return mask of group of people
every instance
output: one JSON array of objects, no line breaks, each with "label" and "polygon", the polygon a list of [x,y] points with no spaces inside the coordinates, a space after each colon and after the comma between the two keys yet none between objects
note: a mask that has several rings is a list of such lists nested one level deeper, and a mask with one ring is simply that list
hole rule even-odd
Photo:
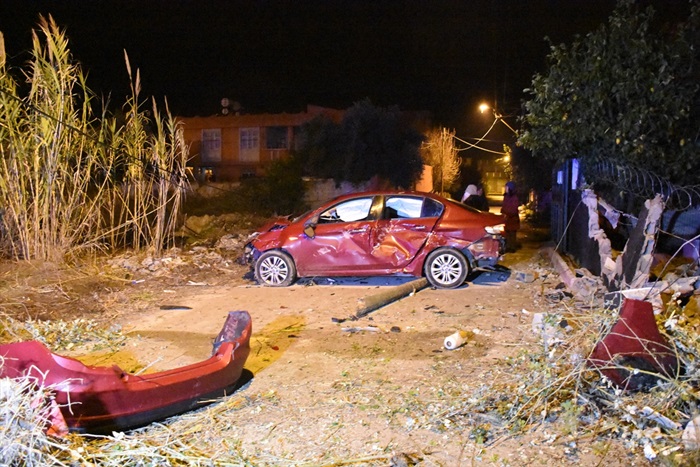
[{"label": "group of people", "polygon": [[[517,250],[517,232],[520,228],[519,209],[520,203],[517,195],[515,183],[510,181],[505,184],[503,202],[501,208],[501,213],[505,219],[505,228],[506,252],[513,252]],[[471,184],[466,188],[461,200],[461,202],[467,205],[483,211],[489,211],[489,204],[483,192],[483,187]]]}]

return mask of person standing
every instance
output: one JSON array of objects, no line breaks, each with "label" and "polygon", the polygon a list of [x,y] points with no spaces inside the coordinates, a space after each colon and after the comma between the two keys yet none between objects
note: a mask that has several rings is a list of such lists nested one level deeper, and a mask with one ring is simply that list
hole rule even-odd
[{"label": "person standing", "polygon": [[501,214],[505,216],[505,228],[506,252],[514,252],[517,248],[517,232],[520,227],[519,211],[518,210],[520,203],[516,191],[515,183],[510,181],[505,184],[505,189],[502,207],[501,208]]},{"label": "person standing", "polygon": [[480,210],[485,212],[489,212],[490,207],[487,199],[484,193],[483,187],[480,183],[477,187],[477,193],[474,197],[473,203],[472,205],[476,208]]},{"label": "person standing", "polygon": [[461,202],[467,205],[475,208],[481,211],[489,212],[489,207],[488,202],[486,198],[483,193],[483,188],[473,184],[468,185],[462,198]]},{"label": "person standing", "polygon": [[466,188],[464,193],[461,199],[461,202],[466,204],[470,197],[477,195],[477,189],[476,185],[472,184],[469,184]]}]

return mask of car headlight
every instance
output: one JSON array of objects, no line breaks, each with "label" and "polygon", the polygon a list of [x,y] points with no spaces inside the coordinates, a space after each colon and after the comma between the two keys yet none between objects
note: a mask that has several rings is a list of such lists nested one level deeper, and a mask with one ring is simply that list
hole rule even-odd
[{"label": "car headlight", "polygon": [[495,235],[503,235],[505,226],[505,224],[496,224],[498,225],[487,226],[486,225],[485,230],[488,234]]}]

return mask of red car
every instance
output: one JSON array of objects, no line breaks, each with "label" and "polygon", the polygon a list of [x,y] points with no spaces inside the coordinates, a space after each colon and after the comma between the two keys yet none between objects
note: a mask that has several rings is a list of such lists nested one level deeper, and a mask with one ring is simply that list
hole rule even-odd
[{"label": "red car", "polygon": [[471,271],[481,267],[495,265],[504,249],[502,216],[476,210],[461,203],[428,193],[391,191],[373,191],[340,196],[325,204],[292,220],[283,219],[272,222],[259,232],[253,234],[245,249],[245,260],[253,265],[256,281],[265,286],[290,286],[298,277],[321,276],[369,276],[403,274],[426,277],[430,284],[438,288],[455,288],[462,285]]}]

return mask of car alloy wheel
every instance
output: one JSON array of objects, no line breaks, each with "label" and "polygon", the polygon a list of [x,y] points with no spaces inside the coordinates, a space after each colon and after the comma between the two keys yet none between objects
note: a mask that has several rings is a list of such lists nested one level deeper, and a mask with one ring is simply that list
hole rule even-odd
[{"label": "car alloy wheel", "polygon": [[266,286],[283,287],[291,285],[296,280],[296,270],[293,259],[287,254],[281,251],[274,250],[263,253],[255,264],[255,277],[258,283]]},{"label": "car alloy wheel", "polygon": [[469,270],[469,266],[465,257],[459,251],[448,248],[440,248],[427,255],[425,268],[426,276],[429,282],[434,286],[438,288],[455,288],[461,286],[466,279]]}]

